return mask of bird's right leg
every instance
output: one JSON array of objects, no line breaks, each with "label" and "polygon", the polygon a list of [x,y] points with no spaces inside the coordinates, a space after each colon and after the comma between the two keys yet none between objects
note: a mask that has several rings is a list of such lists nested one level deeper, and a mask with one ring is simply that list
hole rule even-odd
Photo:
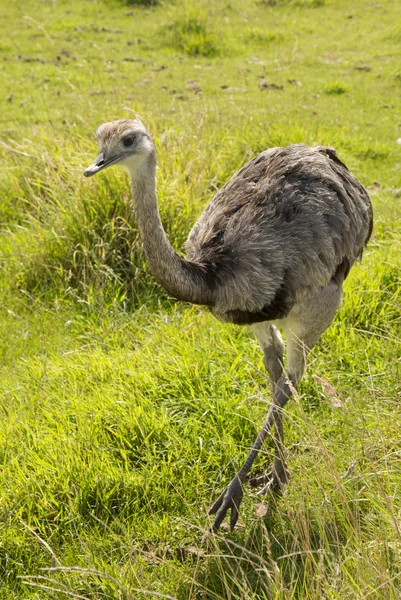
[{"label": "bird's right leg", "polygon": [[243,494],[243,485],[251,467],[272,427],[275,423],[277,412],[282,410],[292,393],[292,383],[289,382],[286,375],[282,375],[275,386],[273,401],[269,409],[267,416],[247,458],[242,466],[230,483],[225,489],[209,510],[209,514],[216,514],[213,524],[213,529],[218,529],[229,510],[231,511],[230,524],[231,531],[233,530],[238,519],[239,509]]},{"label": "bird's right leg", "polygon": [[[216,514],[213,526],[217,530],[226,515],[227,511],[231,509],[230,527],[233,529],[238,518],[238,513],[243,493],[242,487],[251,466],[261,447],[263,442],[271,428],[274,424],[275,435],[274,439],[276,450],[274,477],[279,487],[287,480],[287,474],[283,456],[283,444],[282,407],[287,400],[283,401],[288,391],[282,392],[281,385],[285,383],[283,376],[283,356],[284,344],[280,334],[276,328],[269,323],[264,322],[250,326],[257,339],[264,353],[264,364],[271,378],[273,389],[273,401],[262,429],[257,438],[247,459],[234,478],[209,510],[209,514]],[[266,478],[257,484],[266,482]]]},{"label": "bird's right leg", "polygon": [[235,476],[209,510],[209,514],[216,514],[212,529],[218,529],[228,511],[231,510],[230,527],[232,531],[238,519],[239,509],[243,494],[243,485],[251,467],[272,427],[275,427],[275,438],[276,453],[273,471],[259,483],[266,484],[259,494],[264,494],[276,486],[279,490],[283,486],[287,477],[287,471],[283,456],[282,411],[301,379],[305,366],[308,349],[304,342],[291,332],[288,341],[288,373],[284,374],[281,367],[281,375],[277,382],[273,383],[273,399],[266,418],[247,458]]},{"label": "bird's right leg", "polygon": [[[283,416],[282,411],[284,405],[280,398],[280,392],[278,389],[278,403],[274,392],[273,397],[274,423],[275,430],[273,439],[275,447],[275,457],[272,470],[266,475],[251,481],[251,486],[256,487],[263,486],[258,492],[259,495],[265,495],[268,491],[280,492],[288,479],[288,472],[284,456]],[[305,341],[299,338],[291,331],[287,333],[288,337],[287,362],[287,372],[285,377],[290,390],[286,402],[297,387],[302,377],[305,368],[307,355],[313,346],[316,340],[309,340],[310,345],[306,345]]]}]

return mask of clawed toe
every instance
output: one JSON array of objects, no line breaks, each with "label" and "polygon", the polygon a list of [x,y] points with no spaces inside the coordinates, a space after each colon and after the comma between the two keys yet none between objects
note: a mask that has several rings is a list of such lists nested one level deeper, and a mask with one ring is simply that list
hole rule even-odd
[{"label": "clawed toe", "polygon": [[231,511],[230,520],[230,528],[232,532],[238,520],[240,506],[242,499],[243,493],[241,481],[237,478],[234,478],[208,511],[209,516],[210,515],[216,514],[212,527],[213,530],[218,530],[228,511]]},{"label": "clawed toe", "polygon": [[[243,495],[242,481],[236,476],[225,489],[209,510],[207,515],[216,515],[212,526],[212,530],[216,531],[220,526],[228,512],[231,511],[230,520],[230,529],[233,530],[238,520],[239,510]],[[272,471],[266,475],[249,480],[250,487],[259,488],[257,495],[263,496],[272,491],[277,494],[282,493],[285,484],[288,478],[288,474],[286,469],[281,469],[278,471]]]}]

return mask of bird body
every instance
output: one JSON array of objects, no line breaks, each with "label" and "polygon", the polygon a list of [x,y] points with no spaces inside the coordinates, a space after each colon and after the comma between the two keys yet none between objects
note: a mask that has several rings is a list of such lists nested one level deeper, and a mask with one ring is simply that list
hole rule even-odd
[{"label": "bird body", "polygon": [[[284,455],[282,410],[303,375],[307,355],[332,321],[341,298],[342,284],[354,262],[360,258],[372,231],[372,208],[368,194],[338,157],[334,149],[327,147],[308,147],[302,144],[267,149],[244,165],[212,199],[189,234],[186,244],[187,260],[181,258],[172,247],[163,229],[157,205],[155,147],[149,134],[140,121],[126,119],[104,124],[97,130],[100,154],[84,174],[90,176],[113,164],[122,164],[130,174],[133,206],[149,267],[157,280],[176,298],[207,306],[220,321],[250,326],[263,351],[265,365],[273,384],[273,399],[264,423],[244,463],[208,512],[216,515],[212,526],[218,529],[227,512],[231,511],[230,526],[235,526],[243,493],[243,486],[252,464],[269,432],[274,429],[275,460],[272,471],[258,481],[263,487],[260,494],[271,490],[280,491],[289,476]],[[278,327],[285,333],[287,344],[287,369],[283,369],[284,344]]]},{"label": "bird body", "polygon": [[352,264],[361,256],[363,248],[370,234],[371,208],[367,193],[338,158],[333,149],[321,147],[312,148],[299,144],[283,148],[272,148],[258,155],[237,172],[210,202],[191,231],[186,244],[188,260],[204,265],[211,286],[216,288],[216,296],[212,311],[220,320],[241,324],[280,319],[288,315],[294,305],[313,297],[335,277],[346,276]]}]

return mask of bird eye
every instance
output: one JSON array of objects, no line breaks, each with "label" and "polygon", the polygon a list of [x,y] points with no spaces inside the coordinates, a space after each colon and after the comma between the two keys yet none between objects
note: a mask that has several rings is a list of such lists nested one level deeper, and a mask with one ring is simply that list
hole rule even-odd
[{"label": "bird eye", "polygon": [[135,140],[135,136],[131,135],[126,137],[123,139],[123,144],[125,147],[129,147],[132,146]]}]

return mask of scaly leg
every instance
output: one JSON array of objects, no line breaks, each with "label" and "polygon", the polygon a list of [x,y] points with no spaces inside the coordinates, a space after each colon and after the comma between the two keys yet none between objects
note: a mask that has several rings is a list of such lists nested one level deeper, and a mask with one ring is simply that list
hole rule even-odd
[{"label": "scaly leg", "polygon": [[230,483],[211,507],[208,514],[216,514],[212,529],[218,529],[222,522],[228,510],[231,510],[230,523],[231,530],[233,530],[238,519],[239,509],[243,494],[243,484],[250,469],[262,445],[275,421],[275,417],[276,409],[284,407],[291,395],[291,387],[288,382],[286,376],[281,376],[275,387],[274,398],[262,427],[245,462]]},{"label": "scaly leg", "polygon": [[[274,396],[275,387],[283,372],[283,358],[284,344],[280,334],[274,325],[267,322],[254,324],[250,327],[258,341],[261,348],[264,354],[264,365],[270,376],[272,384],[273,398]],[[272,491],[280,491],[282,487],[288,480],[288,470],[284,458],[284,437],[282,413],[280,407],[274,406],[274,430],[273,439],[275,450],[275,456],[274,465],[272,471],[266,475],[249,480],[251,487],[258,487],[263,485],[263,489],[267,491],[268,484]]]},{"label": "scaly leg", "polygon": [[[264,486],[258,491],[258,495],[264,495],[269,492],[281,492],[288,479],[288,470],[285,462],[284,453],[284,443],[282,406],[277,405],[273,402],[274,410],[274,419],[275,433],[274,437],[275,453],[275,457],[272,470],[266,475],[250,482],[253,487]],[[298,385],[302,377],[305,368],[307,355],[311,347],[307,347],[303,341],[298,339],[289,331],[288,348],[288,380],[292,392]]]}]

